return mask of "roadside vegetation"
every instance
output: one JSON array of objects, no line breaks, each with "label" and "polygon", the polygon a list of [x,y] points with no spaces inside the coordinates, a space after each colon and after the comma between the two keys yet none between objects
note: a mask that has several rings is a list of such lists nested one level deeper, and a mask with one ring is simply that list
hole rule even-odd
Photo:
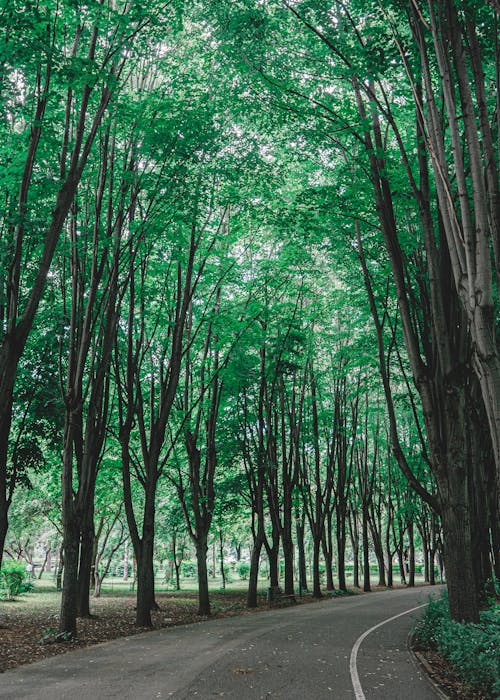
[{"label": "roadside vegetation", "polygon": [[496,698],[500,697],[500,604],[497,599],[490,599],[487,608],[480,611],[480,623],[461,623],[451,620],[447,595],[445,591],[439,599],[430,600],[425,612],[415,629],[415,640],[419,648],[436,651],[449,662],[457,677],[484,693],[487,697]]}]

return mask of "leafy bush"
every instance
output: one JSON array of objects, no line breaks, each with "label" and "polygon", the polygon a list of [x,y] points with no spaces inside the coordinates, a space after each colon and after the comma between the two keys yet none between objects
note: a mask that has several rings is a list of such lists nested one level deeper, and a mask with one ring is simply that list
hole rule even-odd
[{"label": "leafy bush", "polygon": [[183,561],[181,565],[181,576],[184,578],[195,578],[197,575],[197,566],[196,562],[187,560],[189,561]]},{"label": "leafy bush", "polygon": [[0,572],[0,587],[2,590],[2,597],[6,599],[11,599],[20,594],[28,591],[33,588],[31,582],[25,581],[26,575],[25,563],[13,560],[7,560],[2,564],[2,568]]},{"label": "leafy bush", "polygon": [[435,649],[450,662],[456,672],[463,680],[487,693],[491,693],[495,696],[500,695],[500,607],[494,606],[480,614],[480,624],[460,623],[450,620],[447,596],[443,595],[440,600],[431,600],[423,617],[416,627],[415,634],[420,643]]},{"label": "leafy bush", "polygon": [[247,580],[249,575],[250,569],[250,564],[244,561],[241,561],[238,565],[238,574],[241,580]]},{"label": "leafy bush", "polygon": [[19,590],[19,594],[28,593],[33,591],[35,587],[33,581],[29,579],[25,579],[22,583]]}]

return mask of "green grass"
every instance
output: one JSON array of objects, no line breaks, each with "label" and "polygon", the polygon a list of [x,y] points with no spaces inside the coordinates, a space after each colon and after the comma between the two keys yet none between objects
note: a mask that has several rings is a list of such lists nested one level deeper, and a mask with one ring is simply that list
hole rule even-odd
[{"label": "green grass", "polygon": [[[0,614],[9,612],[24,613],[45,611],[50,614],[58,614],[60,609],[61,593],[57,591],[53,574],[45,573],[41,580],[34,579],[34,591],[17,597],[12,601],[0,601]],[[195,605],[194,599],[198,592],[197,579],[192,577],[181,578],[181,591],[176,591],[174,585],[164,583],[163,578],[160,574],[157,578],[155,589],[158,594],[167,593],[174,596],[180,604]],[[116,604],[125,599],[135,598],[136,590],[131,579],[126,582],[120,577],[106,577],[103,583],[101,591],[101,600],[106,601],[112,604],[116,599]],[[248,581],[233,577],[223,590],[221,577],[209,578],[209,590],[214,593],[231,595],[233,593],[245,594],[248,587]],[[262,596],[267,594],[268,582],[267,578],[260,578],[259,583],[259,592]],[[348,580],[348,587],[353,589],[353,582]],[[423,577],[416,577],[417,583],[422,582]],[[372,585],[376,584],[377,579],[373,578]],[[394,581],[399,584],[399,577]]]}]

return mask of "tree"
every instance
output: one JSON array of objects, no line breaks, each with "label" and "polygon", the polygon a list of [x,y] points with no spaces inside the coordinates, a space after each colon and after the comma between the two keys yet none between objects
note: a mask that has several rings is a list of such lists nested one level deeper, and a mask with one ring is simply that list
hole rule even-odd
[{"label": "tree", "polygon": [[[8,513],[16,478],[16,470],[9,471],[9,440],[12,418],[16,374],[47,282],[47,277],[58,242],[92,149],[99,128],[110,103],[118,91],[133,40],[149,21],[149,15],[133,13],[125,17],[112,9],[102,12],[100,6],[88,6],[85,23],[80,21],[79,8],[70,6],[61,14],[55,2],[41,8],[8,3],[1,13],[9,20],[3,25],[5,53],[4,69],[9,78],[2,82],[4,100],[3,129],[11,165],[7,173],[7,198],[3,213],[2,257],[4,262],[1,284],[1,303],[2,335],[0,339],[0,554],[2,550],[8,526]],[[53,138],[49,125],[58,122],[63,125]],[[38,204],[48,215],[40,220],[36,214]],[[22,84],[21,100],[11,99]],[[28,234],[35,221],[33,240]],[[51,174],[47,181],[43,175],[47,170]],[[46,201],[51,202],[47,212]]]}]

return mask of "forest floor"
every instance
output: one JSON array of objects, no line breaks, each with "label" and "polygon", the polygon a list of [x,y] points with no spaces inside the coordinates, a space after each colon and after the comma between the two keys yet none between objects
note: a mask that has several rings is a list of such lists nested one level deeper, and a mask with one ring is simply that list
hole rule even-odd
[{"label": "forest floor", "polygon": [[[148,630],[135,626],[135,597],[133,593],[113,596],[109,594],[97,599],[92,599],[92,617],[78,619],[78,640],[58,642],[56,638],[59,613],[59,598],[53,594],[39,593],[20,600],[0,604],[0,672],[25,664],[31,663],[75,649],[86,647],[121,637],[131,636]],[[197,593],[180,591],[173,593],[157,593],[157,600],[160,609],[152,614],[154,630],[178,625],[202,622],[207,619],[197,615]],[[418,650],[419,658],[434,681],[451,700],[490,700],[485,696],[463,684],[456,676],[448,663],[433,652]],[[241,591],[211,592],[212,618],[251,614],[268,610],[266,595],[260,595],[257,609],[252,610],[246,609],[246,595]],[[314,599],[308,595],[297,599],[298,604],[313,603]]]}]

